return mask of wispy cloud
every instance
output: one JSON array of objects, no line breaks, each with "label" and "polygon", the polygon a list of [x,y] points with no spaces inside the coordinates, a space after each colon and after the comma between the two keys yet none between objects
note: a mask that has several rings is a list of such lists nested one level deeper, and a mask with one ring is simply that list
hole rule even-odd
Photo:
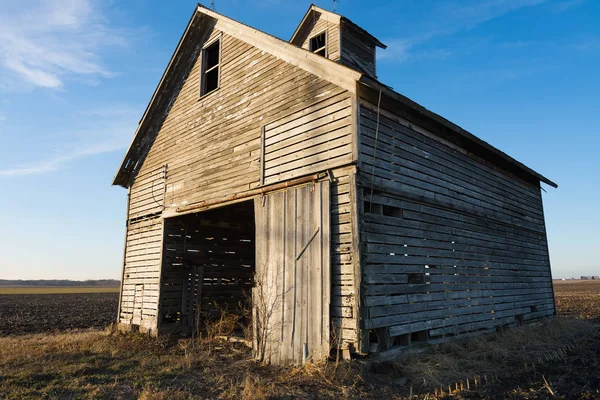
[{"label": "wispy cloud", "polygon": [[7,169],[0,169],[0,177],[4,176],[5,177],[42,174],[58,170],[67,164],[82,158],[114,151],[122,149],[125,144],[95,144],[87,147],[75,150],[69,153],[62,154],[55,157],[30,164],[12,167]]},{"label": "wispy cloud", "polygon": [[445,58],[452,53],[447,49],[422,49],[421,47],[435,38],[450,36],[461,31],[471,30],[481,24],[509,13],[523,8],[535,6],[546,2],[549,0],[472,0],[467,2],[444,1],[436,2],[424,19],[427,23],[420,25],[415,34],[405,37],[387,39],[388,49],[380,53],[379,58],[384,60],[405,61],[412,59],[435,58]]},{"label": "wispy cloud", "polygon": [[90,78],[107,77],[113,74],[101,61],[98,51],[108,46],[123,45],[125,41],[124,36],[119,30],[112,28],[104,16],[98,3],[93,0],[38,0],[28,1],[26,5],[21,0],[3,0],[0,10],[0,74],[4,76],[0,83],[3,87],[12,89],[26,87],[60,88],[64,86],[64,80],[68,77],[83,77]]},{"label": "wispy cloud", "polygon": [[88,111],[71,116],[73,120],[84,115],[88,116],[82,125],[71,128],[49,132],[44,139],[48,141],[48,146],[52,150],[44,152],[52,155],[41,160],[17,162],[13,165],[5,166],[0,165],[0,177],[9,177],[45,174],[60,170],[77,161],[88,157],[121,150],[127,147],[130,141],[136,125],[137,113],[128,107],[118,107],[114,106],[109,108]]},{"label": "wispy cloud", "polygon": [[5,121],[6,119],[6,117],[4,115],[0,114],[0,121]]}]

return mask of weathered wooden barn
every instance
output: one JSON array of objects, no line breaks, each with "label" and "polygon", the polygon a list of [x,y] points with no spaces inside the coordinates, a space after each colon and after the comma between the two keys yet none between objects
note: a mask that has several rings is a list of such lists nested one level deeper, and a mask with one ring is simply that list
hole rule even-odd
[{"label": "weathered wooden barn", "polygon": [[288,43],[198,5],[143,116],[113,184],[128,188],[125,250],[118,322],[121,327],[154,333],[189,332],[223,310],[245,314],[239,321],[252,327],[255,353],[274,363],[290,364],[324,357],[334,347],[361,354],[420,343],[439,342],[555,314],[540,182],[556,187],[553,182],[451,122],[408,99],[377,80],[375,49],[386,46],[346,18],[312,5]]}]

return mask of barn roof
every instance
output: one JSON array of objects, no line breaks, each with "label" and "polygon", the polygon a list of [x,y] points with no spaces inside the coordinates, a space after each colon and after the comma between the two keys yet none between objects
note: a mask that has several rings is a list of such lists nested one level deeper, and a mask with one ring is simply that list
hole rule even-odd
[{"label": "barn roof", "polygon": [[154,115],[159,114],[162,109],[167,109],[170,105],[168,101],[161,100],[172,87],[168,83],[168,77],[181,68],[179,60],[182,48],[194,29],[207,25],[211,26],[309,72],[323,79],[331,82],[353,93],[357,91],[357,83],[378,90],[404,107],[412,111],[414,115],[427,119],[444,128],[447,138],[468,146],[471,151],[512,170],[522,172],[556,188],[557,184],[467,131],[406,97],[394,91],[389,87],[374,79],[355,70],[311,52],[292,43],[304,23],[313,12],[326,13],[329,17],[338,18],[372,38],[375,45],[385,48],[383,44],[373,36],[346,18],[315,6],[311,5],[289,42],[283,40],[227,17],[198,4],[195,9],[190,20],[150,101],[147,106],[130,145],[112,184],[126,187],[130,185],[131,176],[149,145],[148,133]]}]

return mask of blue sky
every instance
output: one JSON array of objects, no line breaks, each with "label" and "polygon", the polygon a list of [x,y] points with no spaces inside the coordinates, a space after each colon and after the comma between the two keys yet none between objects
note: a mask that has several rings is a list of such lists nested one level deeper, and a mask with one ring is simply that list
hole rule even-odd
[{"label": "blue sky", "polygon": [[[193,10],[195,1],[158,1],[34,0],[23,6],[20,0],[4,0],[0,5],[0,279],[66,278],[75,279],[120,278],[123,249],[126,191],[110,185],[139,120]],[[600,71],[600,2],[592,0],[430,0],[378,1],[341,0],[336,9],[389,45],[378,54],[378,77],[401,93],[449,119],[558,183],[559,190],[545,187],[544,201],[553,273],[556,278],[600,273],[600,263],[596,254],[600,233]],[[216,11],[288,40],[310,3],[306,2],[269,0],[215,0]],[[331,10],[332,1],[316,1],[318,5]]]}]

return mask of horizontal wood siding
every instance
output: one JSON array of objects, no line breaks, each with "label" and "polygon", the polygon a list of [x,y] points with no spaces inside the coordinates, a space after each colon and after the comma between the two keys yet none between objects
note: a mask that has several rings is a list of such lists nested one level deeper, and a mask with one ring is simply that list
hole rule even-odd
[{"label": "horizontal wood siding", "polygon": [[300,33],[298,40],[301,44],[302,48],[309,50],[309,46],[310,38],[325,31],[326,33],[327,51],[327,55],[329,59],[336,61],[340,59],[340,32],[338,24],[327,20],[325,16],[315,11],[311,20],[307,22]]},{"label": "horizontal wood siding", "polygon": [[376,76],[376,46],[365,39],[364,35],[347,25],[342,25],[341,42],[341,51],[340,56],[342,64],[374,77]]},{"label": "horizontal wood siding", "polygon": [[365,312],[364,327],[386,332],[391,337],[427,330],[431,339],[488,329],[554,313],[554,304],[540,189],[496,168],[438,139],[433,135],[388,114],[380,114],[377,127],[377,113],[371,104],[362,104],[360,108],[360,133],[359,180],[363,193],[361,233],[365,251],[361,290]]},{"label": "horizontal wood siding", "polygon": [[349,164],[352,160],[352,138],[351,101],[349,93],[345,92],[305,109],[289,115],[265,125],[264,130],[264,183],[268,184],[291,179],[308,174],[322,171],[331,166]]},{"label": "horizontal wood siding", "polygon": [[[333,98],[341,98],[346,91],[228,35],[222,34],[221,88],[199,99],[200,62],[196,61],[162,126],[141,168],[140,176],[162,165],[168,164],[168,172],[166,202],[167,210],[192,203],[222,199],[254,189],[260,185],[261,127],[295,113],[305,113],[305,119],[310,119],[310,109]],[[323,169],[333,167],[332,163],[321,163]]]},{"label": "horizontal wood siding", "polygon": [[155,332],[157,325],[157,310],[160,278],[161,256],[163,237],[163,223],[162,218],[154,217],[150,219],[145,219],[129,224],[127,232],[125,259],[119,319],[119,323],[139,326],[142,330]]},{"label": "horizontal wood siding", "polygon": [[166,183],[166,167],[159,167],[138,176],[131,188],[130,199],[129,219],[131,220],[162,212],[164,208],[164,198]]},{"label": "horizontal wood siding", "polygon": [[334,171],[332,173],[334,179],[330,186],[331,194],[331,275],[331,312],[333,332],[332,345],[346,348],[352,345],[356,348],[357,340],[357,318],[355,280],[355,263],[358,261],[353,258],[353,248],[358,245],[353,237],[352,220],[352,207],[350,193],[350,175],[354,173],[352,167]]},{"label": "horizontal wood siding", "polygon": [[163,223],[161,215],[164,205],[164,201],[166,178],[166,166],[160,166],[139,175],[130,189],[129,210],[125,248],[125,255],[119,323],[139,326],[143,330],[156,332],[157,322],[158,290],[160,279],[161,257],[163,238]]}]

